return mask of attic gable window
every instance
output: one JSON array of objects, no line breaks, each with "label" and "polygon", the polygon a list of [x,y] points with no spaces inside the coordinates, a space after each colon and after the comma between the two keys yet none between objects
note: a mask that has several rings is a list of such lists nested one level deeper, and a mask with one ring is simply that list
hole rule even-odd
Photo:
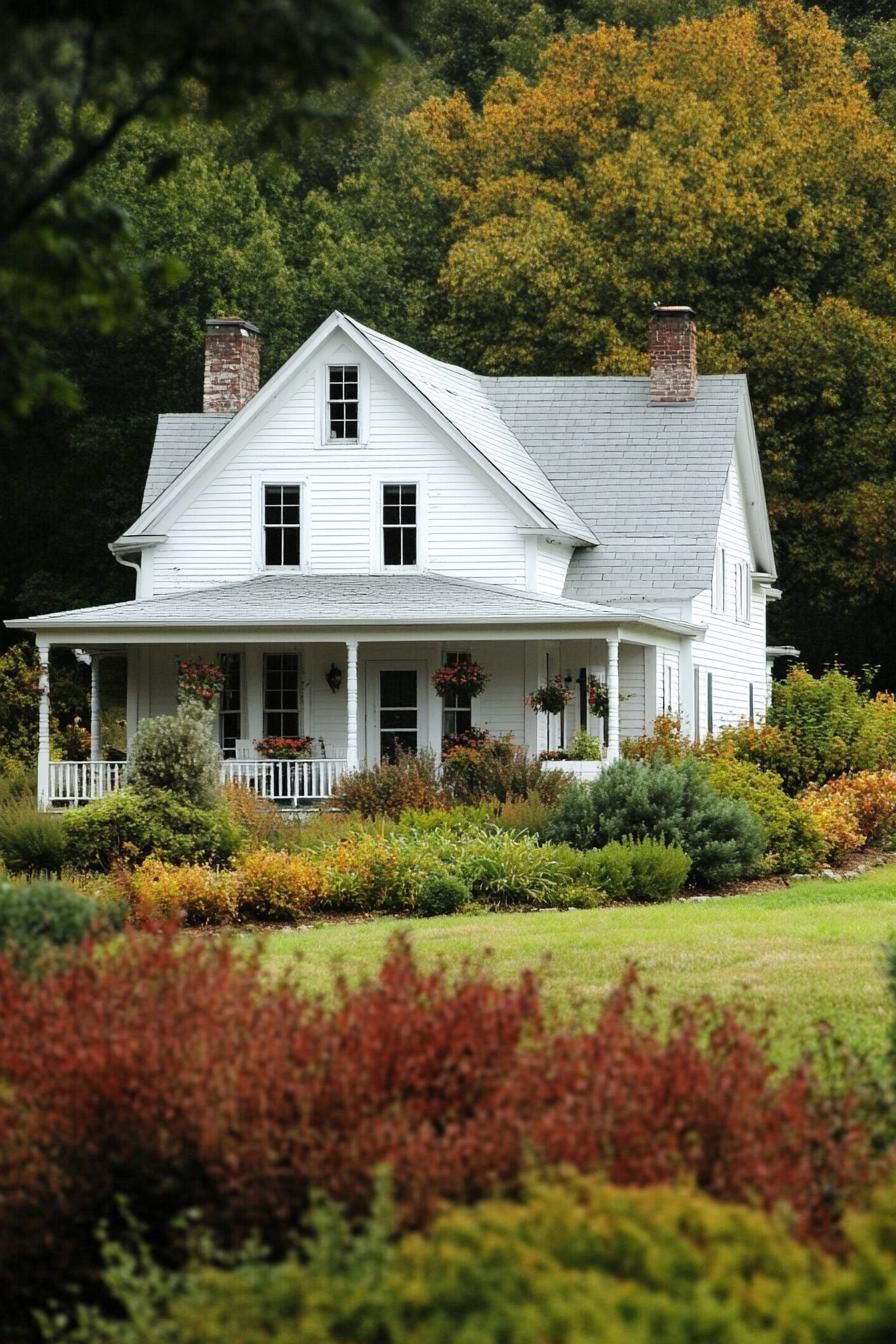
[{"label": "attic gable window", "polygon": [[328,369],[327,436],[330,441],[337,441],[357,443],[359,436],[359,369],[357,365],[331,365]]},{"label": "attic gable window", "polygon": [[301,552],[300,539],[301,487],[297,484],[266,484],[264,488],[264,564],[271,567],[288,566],[299,566]]},{"label": "attic gable window", "polygon": [[750,623],[751,615],[751,599],[752,593],[751,572],[749,562],[739,561],[736,566],[736,619],[740,622],[746,624]]}]

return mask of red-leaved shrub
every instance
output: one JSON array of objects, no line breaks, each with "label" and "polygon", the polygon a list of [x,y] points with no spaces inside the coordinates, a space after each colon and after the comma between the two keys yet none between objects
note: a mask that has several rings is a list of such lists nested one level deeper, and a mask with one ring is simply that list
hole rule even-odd
[{"label": "red-leaved shrub", "polygon": [[100,1218],[116,1216],[116,1195],[125,1195],[156,1248],[171,1254],[169,1220],[178,1210],[196,1210],[222,1240],[233,1245],[254,1228],[275,1248],[296,1225],[317,1187],[360,1214],[369,1204],[374,1166],[389,1162],[404,1225],[425,1223],[441,1200],[469,1202],[496,1190],[515,1191],[530,1161],[604,1169],[615,1183],[641,1185],[684,1177],[724,1199],[791,1206],[798,1235],[834,1246],[843,1204],[867,1183],[874,1163],[850,1098],[828,1099],[808,1063],[783,1076],[773,1073],[762,1034],[708,1005],[681,1011],[665,1035],[635,1019],[636,979],[630,973],[592,1028],[556,1033],[544,1023],[536,980],[525,974],[516,985],[499,985],[483,967],[423,973],[404,942],[394,944],[376,979],[354,990],[342,985],[330,1006],[269,982],[253,961],[223,946],[131,932],[113,952],[84,948],[56,973],[37,981],[20,981],[7,961],[0,964],[0,1298],[21,1316],[72,1280],[88,1284],[97,1262],[93,1233]]}]

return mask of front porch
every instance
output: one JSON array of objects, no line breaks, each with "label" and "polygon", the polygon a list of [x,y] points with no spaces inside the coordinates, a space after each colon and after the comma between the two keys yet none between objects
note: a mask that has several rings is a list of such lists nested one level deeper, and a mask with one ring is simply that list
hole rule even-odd
[{"label": "front porch", "polygon": [[[691,644],[704,630],[664,616],[618,609],[421,572],[398,574],[260,576],[228,585],[11,622],[35,632],[41,670],[39,684],[38,799],[41,807],[77,804],[121,787],[128,777],[126,755],[142,720],[176,712],[180,662],[216,663],[226,675],[216,714],[224,777],[246,781],[262,795],[290,807],[330,797],[341,774],[394,755],[395,750],[441,752],[443,739],[473,728],[498,737],[510,735],[531,754],[565,748],[582,727],[600,738],[607,762],[618,758],[621,738],[643,734],[661,711],[689,715],[688,690],[692,683]],[[91,761],[50,760],[50,647],[74,648],[91,667]],[[99,670],[106,658],[126,659],[126,741],[119,752],[105,751],[101,731],[103,705]],[[479,663],[489,677],[481,694],[440,698],[432,678],[437,669],[465,657]],[[537,714],[527,698],[556,677],[569,691],[562,712]],[[308,737],[307,759],[283,761],[270,739]],[[606,688],[602,718],[591,715],[587,690],[594,680]]]},{"label": "front porch", "polygon": [[[82,659],[91,663],[91,760],[49,760],[49,685],[47,668],[41,707],[40,797],[43,808],[79,806],[125,786],[129,760],[103,760],[100,675],[103,659],[118,656],[127,659],[127,722],[129,742],[142,719],[175,712],[178,694],[178,664],[184,661],[214,662],[226,673],[216,711],[218,740],[224,754],[222,781],[236,781],[283,808],[316,805],[332,796],[342,774],[394,755],[396,749],[440,753],[444,739],[477,728],[498,737],[509,734],[532,754],[565,749],[578,729],[584,729],[602,741],[604,764],[618,758],[621,738],[643,734],[657,713],[677,705],[679,652],[672,638],[664,648],[637,635],[623,638],[614,631],[596,637],[557,639],[493,638],[388,641],[377,639],[266,644],[229,641],[227,648],[199,642],[135,644],[81,649]],[[458,657],[476,660],[489,675],[489,683],[479,696],[438,696],[432,682],[435,670]],[[534,688],[558,676],[567,688],[570,701],[560,714],[538,714],[526,702]],[[257,750],[266,737],[310,737],[309,758],[281,759]],[[593,677],[608,687],[608,706],[604,718],[590,714],[586,688]]]}]

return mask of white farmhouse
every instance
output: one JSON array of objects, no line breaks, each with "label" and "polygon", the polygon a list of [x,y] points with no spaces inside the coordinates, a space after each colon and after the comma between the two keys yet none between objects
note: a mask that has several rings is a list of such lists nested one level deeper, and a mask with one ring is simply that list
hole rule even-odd
[{"label": "white farmhouse", "polygon": [[[697,376],[695,322],[690,308],[657,307],[649,322],[650,377],[484,377],[444,364],[334,312],[259,391],[260,333],[238,317],[207,322],[204,413],[160,416],[140,518],[110,547],[117,560],[136,569],[135,600],[8,622],[35,633],[43,665],[38,788],[42,806],[81,800],[118,786],[126,767],[100,759],[98,679],[94,674],[92,762],[50,761],[47,658],[51,644],[79,648],[93,657],[127,657],[129,737],[141,719],[175,710],[180,659],[219,663],[227,677],[218,717],[226,771],[289,803],[328,795],[340,771],[377,761],[400,745],[437,750],[444,736],[473,725],[514,737],[532,752],[562,746],[580,725],[603,734],[609,761],[619,754],[620,737],[649,733],[657,714],[677,714],[695,738],[741,720],[762,721],[766,706],[766,601],[776,596],[774,562],[747,384],[744,376]],[[438,667],[464,655],[479,663],[492,678],[480,697],[440,700],[430,680]],[[257,757],[259,739],[300,735],[314,738],[313,759],[287,771]],[[564,714],[535,715],[526,694],[558,674],[574,694]],[[610,691],[604,720],[589,717],[586,688],[596,679]]]}]

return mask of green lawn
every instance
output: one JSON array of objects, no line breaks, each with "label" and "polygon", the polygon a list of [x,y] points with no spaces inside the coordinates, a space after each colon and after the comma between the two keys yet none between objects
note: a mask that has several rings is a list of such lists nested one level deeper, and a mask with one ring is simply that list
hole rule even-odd
[{"label": "green lawn", "polygon": [[638,962],[646,982],[658,988],[661,1004],[709,993],[721,1000],[740,998],[776,1008],[776,1055],[782,1063],[791,1060],[811,1038],[813,1022],[823,1019],[855,1047],[881,1057],[891,1014],[882,971],[882,943],[896,928],[896,866],[876,869],[851,882],[801,881],[788,890],[644,907],[413,920],[384,919],[361,923],[327,924],[270,934],[265,941],[265,961],[272,967],[294,967],[296,981],[310,991],[326,991],[336,966],[352,980],[374,971],[394,930],[409,932],[424,964],[442,956],[452,961],[489,948],[499,975],[511,978],[524,968],[541,966],[547,999],[559,1012],[591,1017],[629,959]]}]

